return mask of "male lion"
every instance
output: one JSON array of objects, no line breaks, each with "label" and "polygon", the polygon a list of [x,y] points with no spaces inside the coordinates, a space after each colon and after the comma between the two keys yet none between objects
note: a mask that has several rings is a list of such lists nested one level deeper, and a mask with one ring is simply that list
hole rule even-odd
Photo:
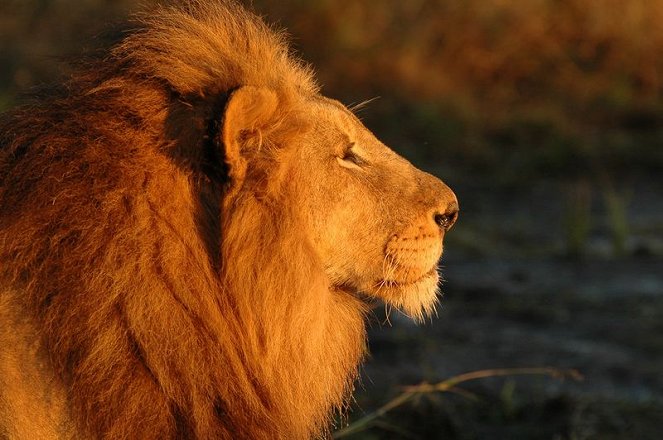
[{"label": "male lion", "polygon": [[72,77],[60,93],[6,114],[0,123],[0,435],[12,439],[300,439],[326,435],[331,412],[341,408],[350,391],[365,349],[364,315],[373,296],[418,318],[430,312],[435,302],[443,235],[456,220],[458,205],[453,192],[439,180],[420,171],[379,142],[344,105],[320,95],[310,70],[292,57],[281,35],[231,1],[189,1],[179,7],[163,7],[141,18],[140,26],[98,62]]}]

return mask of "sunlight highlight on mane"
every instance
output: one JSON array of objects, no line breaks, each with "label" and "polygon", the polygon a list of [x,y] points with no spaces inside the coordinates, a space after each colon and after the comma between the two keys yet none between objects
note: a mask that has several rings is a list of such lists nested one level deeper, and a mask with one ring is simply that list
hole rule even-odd
[{"label": "sunlight highlight on mane", "polygon": [[[25,107],[3,117],[0,130],[0,281],[21,296],[38,326],[55,373],[65,381],[67,406],[83,437],[126,438],[200,438],[241,439],[308,438],[325,432],[332,410],[343,408],[364,351],[363,305],[350,295],[333,294],[286,201],[273,194],[271,205],[251,199],[218,202],[225,192],[223,168],[209,168],[210,158],[216,157],[208,136],[213,111],[222,108],[232,90],[241,85],[267,86],[280,94],[282,119],[293,115],[289,103],[318,91],[310,69],[291,56],[283,36],[232,2],[189,1],[178,7],[165,7],[139,17],[139,28],[114,49],[111,56],[70,79],[67,97],[55,97],[37,106]],[[287,127],[277,127],[283,137],[288,137]]]}]

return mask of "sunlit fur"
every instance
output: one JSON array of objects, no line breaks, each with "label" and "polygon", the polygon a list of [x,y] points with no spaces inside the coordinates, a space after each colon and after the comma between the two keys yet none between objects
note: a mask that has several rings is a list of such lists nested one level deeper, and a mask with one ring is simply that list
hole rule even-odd
[{"label": "sunlit fur", "polygon": [[[348,295],[329,295],[329,286],[297,236],[301,229],[286,209],[269,209],[251,200],[230,206],[222,215],[222,239],[215,234],[213,197],[220,191],[201,170],[205,159],[193,150],[203,150],[210,111],[217,106],[218,95],[242,84],[266,85],[284,94],[314,94],[317,89],[308,69],[290,57],[281,37],[234,4],[201,1],[143,16],[141,28],[115,49],[112,56],[73,78],[64,97],[56,97],[5,116],[0,127],[2,147],[0,155],[0,251],[4,315],[21,313],[25,305],[48,354],[38,361],[51,364],[66,391],[52,395],[53,401],[66,401],[72,421],[42,432],[46,435],[76,433],[107,438],[304,438],[322,432],[332,409],[341,405],[352,383],[364,346],[363,307]],[[32,414],[14,414],[4,429],[19,436],[22,425],[35,427]],[[209,253],[216,237],[222,240],[221,257]],[[22,368],[10,362],[14,353],[3,353],[4,368]],[[26,341],[36,336],[26,329]]]},{"label": "sunlit fur", "polygon": [[[87,438],[124,439],[301,439],[326,435],[333,413],[344,408],[365,349],[364,315],[367,305],[354,294],[360,290],[417,315],[431,311],[436,298],[437,266],[443,232],[433,221],[433,214],[458,205],[452,192],[438,180],[421,172],[381,144],[341,105],[321,97],[310,70],[290,55],[282,36],[230,1],[192,1],[143,14],[135,28],[109,55],[75,74],[60,92],[3,116],[0,125],[0,435],[14,439]],[[253,90],[271,102],[237,106],[248,127],[237,127],[236,160],[227,141],[230,107]],[[351,134],[372,167],[340,167],[344,145]],[[270,119],[265,127],[253,126],[252,112]],[[239,160],[250,154],[252,163],[245,170]]]}]

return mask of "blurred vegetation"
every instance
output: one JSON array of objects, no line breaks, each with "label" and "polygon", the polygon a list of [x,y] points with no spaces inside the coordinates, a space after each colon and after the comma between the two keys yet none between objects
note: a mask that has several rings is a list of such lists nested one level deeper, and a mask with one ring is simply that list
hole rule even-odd
[{"label": "blurred vegetation", "polygon": [[[383,98],[362,116],[387,140],[415,149],[422,160],[466,165],[487,172],[502,171],[504,179],[577,175],[600,168],[624,174],[663,168],[663,0],[382,0],[366,1],[344,0],[253,0],[253,7],[290,31],[297,49],[315,65],[326,93],[350,103],[378,96]],[[56,59],[104,44],[102,30],[112,29],[138,2],[125,0],[4,0],[0,5],[0,107],[8,108],[19,93],[36,84],[53,79],[57,71]]]},{"label": "blurred vegetation", "polygon": [[378,105],[383,114],[377,116],[397,135],[439,149],[427,158],[452,156],[459,161],[492,170],[500,163],[509,172],[524,178],[543,173],[554,176],[585,173],[591,166],[624,170],[624,164],[640,167],[660,167],[663,163],[663,75],[663,0],[452,0],[306,1],[280,2],[264,0],[255,3],[281,19],[296,37],[301,50],[321,71],[322,83],[346,101],[381,96],[389,102]]}]

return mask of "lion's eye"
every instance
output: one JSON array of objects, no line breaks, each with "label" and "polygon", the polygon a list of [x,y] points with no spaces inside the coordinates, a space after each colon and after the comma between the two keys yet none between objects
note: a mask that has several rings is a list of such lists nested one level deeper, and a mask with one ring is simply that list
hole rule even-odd
[{"label": "lion's eye", "polygon": [[357,155],[353,149],[354,143],[351,143],[346,149],[341,159],[346,162],[348,162],[358,166],[362,166],[366,163],[364,159]]}]

